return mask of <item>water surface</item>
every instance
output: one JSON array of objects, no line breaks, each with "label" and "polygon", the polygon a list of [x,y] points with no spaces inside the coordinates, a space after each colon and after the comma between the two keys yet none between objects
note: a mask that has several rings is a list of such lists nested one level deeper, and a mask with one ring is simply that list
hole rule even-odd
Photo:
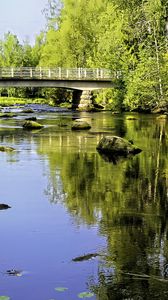
[{"label": "water surface", "polygon": [[[126,119],[127,114],[119,115],[113,115],[109,112],[95,113],[80,113],[68,111],[51,111],[47,112],[42,109],[34,112],[38,119],[45,127],[38,131],[25,131],[22,127],[26,114],[20,114],[13,119],[0,119],[0,136],[1,144],[14,147],[16,151],[12,153],[0,153],[1,176],[0,183],[0,203],[6,203],[12,207],[7,210],[0,210],[0,236],[1,240],[0,255],[0,295],[7,295],[13,300],[72,300],[79,299],[78,294],[82,292],[93,292],[91,299],[107,300],[116,299],[167,299],[168,295],[168,181],[167,138],[168,126],[166,120],[158,121],[155,115],[137,115],[137,120],[131,121]],[[140,154],[128,159],[110,162],[96,152],[97,142],[105,135],[118,135],[133,140],[135,144],[143,150]],[[73,118],[84,118],[90,122],[92,126],[91,130],[83,132],[73,132],[70,128]],[[11,276],[5,272],[12,269],[21,271],[21,276]],[[68,289],[62,292],[55,289],[63,287]]]}]

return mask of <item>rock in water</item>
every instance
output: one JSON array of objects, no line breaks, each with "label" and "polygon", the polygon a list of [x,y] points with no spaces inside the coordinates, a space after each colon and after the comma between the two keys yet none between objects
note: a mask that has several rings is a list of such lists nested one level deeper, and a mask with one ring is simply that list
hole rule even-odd
[{"label": "rock in water", "polygon": [[73,262],[77,262],[86,261],[96,257],[100,254],[97,253],[91,253],[77,257],[73,258],[72,260]]},{"label": "rock in water", "polygon": [[22,271],[20,270],[10,269],[12,270],[7,270],[6,273],[7,275],[21,277],[22,275]]},{"label": "rock in water", "polygon": [[7,146],[0,145],[0,151],[3,152],[11,152],[15,150],[14,148]]},{"label": "rock in water", "polygon": [[85,121],[74,121],[71,128],[73,130],[87,130],[91,128],[91,125]]},{"label": "rock in water", "polygon": [[134,145],[130,142],[125,139],[122,138],[117,136],[107,136],[102,138],[97,146],[97,150],[101,153],[103,153],[109,155],[119,155],[126,156],[130,154],[136,154],[141,152],[142,150]]},{"label": "rock in water", "polygon": [[22,111],[24,113],[34,113],[34,110],[31,108],[27,108]]},{"label": "rock in water", "polygon": [[24,128],[29,130],[34,129],[40,129],[44,127],[43,125],[34,121],[27,120],[29,121],[26,121],[23,125]]},{"label": "rock in water", "polygon": [[1,203],[3,204],[0,204],[0,210],[8,209],[11,208],[9,205],[5,204]]}]

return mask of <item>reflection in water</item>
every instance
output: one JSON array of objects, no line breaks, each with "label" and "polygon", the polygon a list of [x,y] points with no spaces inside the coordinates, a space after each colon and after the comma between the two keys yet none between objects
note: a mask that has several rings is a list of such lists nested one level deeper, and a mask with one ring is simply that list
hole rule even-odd
[{"label": "reflection in water", "polygon": [[[166,267],[168,262],[167,227],[167,207],[168,202],[167,193],[167,165],[166,124],[159,124],[155,123],[150,126],[148,121],[143,127],[143,122],[127,124],[127,130],[123,119],[115,120],[113,125],[116,130],[115,134],[129,138],[135,137],[137,146],[144,148],[144,153],[138,156],[122,161],[115,161],[115,165],[104,162],[100,156],[94,150],[91,154],[87,150],[89,139],[85,140],[85,146],[81,135],[68,139],[67,145],[64,138],[64,144],[56,145],[55,139],[52,146],[57,149],[55,161],[55,167],[53,165],[54,158],[51,153],[51,148],[48,154],[51,170],[60,167],[60,175],[64,188],[60,184],[62,196],[57,192],[55,198],[65,202],[67,208],[78,224],[99,224],[99,233],[107,238],[107,246],[106,255],[99,257],[98,282],[93,278],[89,280],[90,289],[95,292],[97,299],[103,300],[110,299],[158,299],[158,294],[160,299],[166,299],[168,293],[167,282],[164,281],[167,274]],[[52,190],[58,190],[57,176],[53,174],[55,180],[50,179],[50,183],[54,184]],[[74,139],[79,142],[78,151],[70,151]],[[60,154],[61,150],[65,154],[64,157]],[[67,197],[64,196],[66,192]]]},{"label": "reflection in water", "polygon": [[53,203],[61,202],[61,203],[65,201],[66,199],[66,195],[63,190],[63,186],[60,174],[60,170],[56,170],[55,174],[49,175],[48,181],[48,185],[46,191],[45,189],[45,194],[47,195],[50,202]]},{"label": "reflection in water", "polygon": [[[30,147],[30,140],[33,139],[32,147],[36,149],[39,156],[47,165],[47,176],[48,184],[45,191],[49,201],[56,204],[60,203],[64,205],[69,214],[81,229],[86,224],[91,231],[96,225],[98,229],[97,235],[105,237],[106,243],[104,250],[96,251],[97,273],[87,277],[87,282],[90,290],[94,292],[96,299],[102,300],[121,299],[167,299],[168,295],[168,195],[168,170],[167,155],[168,151],[167,138],[167,121],[157,122],[154,116],[140,116],[136,122],[130,122],[123,116],[112,116],[108,113],[93,114],[92,127],[92,132],[71,132],[69,128],[59,129],[55,127],[46,128],[38,134],[27,133],[25,139]],[[96,148],[98,141],[102,136],[103,130],[132,140],[144,151],[134,157],[113,163],[106,161],[97,153]],[[101,134],[92,134],[98,130]]]}]

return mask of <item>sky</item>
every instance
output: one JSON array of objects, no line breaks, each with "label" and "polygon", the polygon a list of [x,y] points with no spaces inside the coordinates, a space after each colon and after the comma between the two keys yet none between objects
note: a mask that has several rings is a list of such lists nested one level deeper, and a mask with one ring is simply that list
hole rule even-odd
[{"label": "sky", "polygon": [[35,36],[39,34],[41,30],[45,28],[46,21],[44,16],[41,11],[45,8],[48,1],[46,0],[0,0],[0,39],[2,39],[5,33],[9,31],[14,34],[16,34],[21,44],[24,40],[28,39],[31,44],[34,44]]}]

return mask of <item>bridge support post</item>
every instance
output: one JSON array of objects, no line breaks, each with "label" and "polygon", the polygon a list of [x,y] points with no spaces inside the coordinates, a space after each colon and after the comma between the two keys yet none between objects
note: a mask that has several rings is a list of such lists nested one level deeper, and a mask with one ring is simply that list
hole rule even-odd
[{"label": "bridge support post", "polygon": [[81,95],[80,102],[78,106],[78,109],[81,110],[91,110],[94,106],[93,107],[92,95],[92,91],[88,90],[83,90]]},{"label": "bridge support post", "polygon": [[92,96],[92,92],[89,90],[82,90],[84,91],[79,90],[75,90],[73,93],[73,97],[72,106],[73,109],[77,109],[81,111],[84,111],[89,110],[93,108]]}]

